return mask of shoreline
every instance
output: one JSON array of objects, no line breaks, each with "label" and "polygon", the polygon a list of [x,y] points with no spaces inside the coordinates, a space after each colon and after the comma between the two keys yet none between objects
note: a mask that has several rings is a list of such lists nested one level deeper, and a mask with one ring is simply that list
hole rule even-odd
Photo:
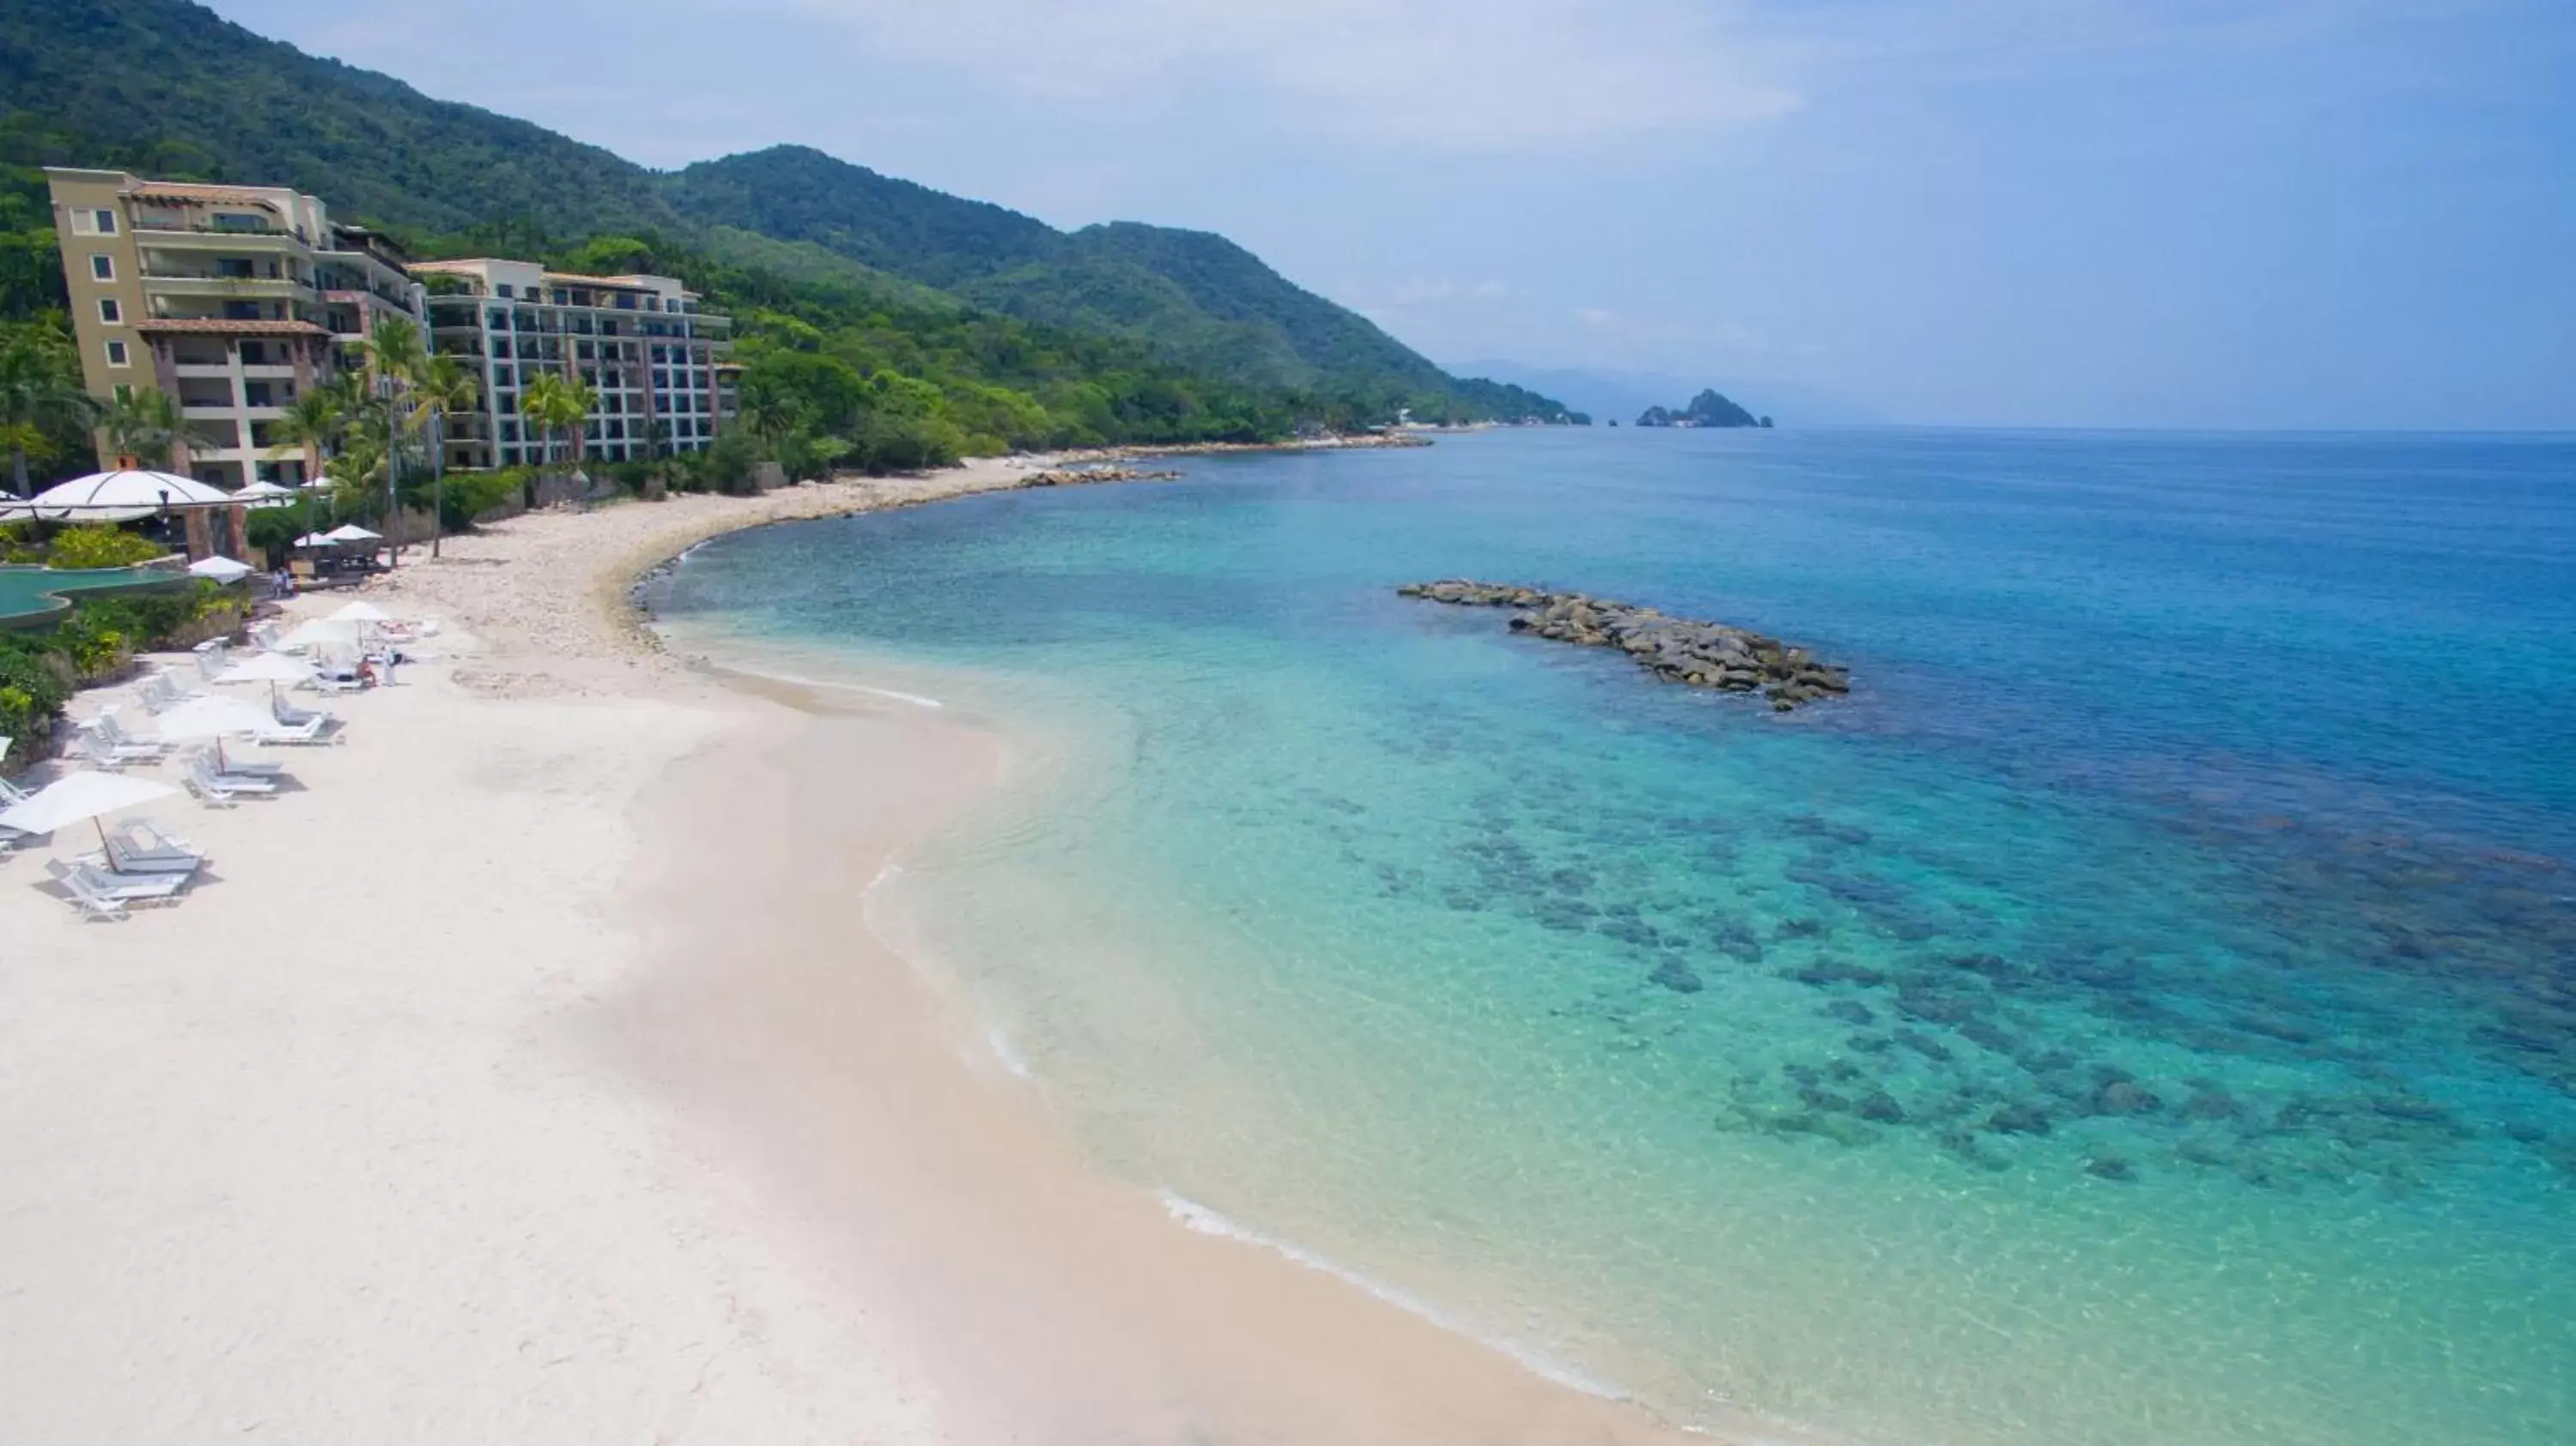
[{"label": "shoreline", "polygon": [[[0,1056],[12,1061],[0,1143],[19,1164],[0,1185],[0,1345],[38,1383],[0,1401],[0,1436],[186,1442],[256,1428],[295,1438],[1060,1440],[1255,1435],[1285,1441],[1663,1442],[1684,1438],[1632,1406],[1580,1392],[1274,1247],[1193,1228],[1156,1192],[1100,1173],[954,997],[870,931],[865,883],[1011,775],[1011,746],[980,719],[720,677],[647,643],[631,594],[641,575],[714,535],[1011,487],[1019,459],[933,474],[516,518],[411,561],[358,594],[449,626],[399,686],[341,702],[348,744],[283,757],[303,786],[280,800],[215,814],[179,798],[146,811],[197,839],[220,869],[179,908],[85,928],[14,858],[0,928],[23,961],[0,980]],[[291,605],[311,617],[345,600],[327,593]]]}]

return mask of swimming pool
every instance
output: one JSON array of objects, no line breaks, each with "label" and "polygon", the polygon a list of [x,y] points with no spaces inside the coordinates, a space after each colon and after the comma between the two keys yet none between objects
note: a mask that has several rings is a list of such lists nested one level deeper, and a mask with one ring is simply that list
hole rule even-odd
[{"label": "swimming pool", "polygon": [[0,565],[0,630],[21,630],[49,627],[71,606],[71,594],[163,588],[185,584],[188,580],[186,573],[152,566],[109,569],[61,570],[38,567]]}]

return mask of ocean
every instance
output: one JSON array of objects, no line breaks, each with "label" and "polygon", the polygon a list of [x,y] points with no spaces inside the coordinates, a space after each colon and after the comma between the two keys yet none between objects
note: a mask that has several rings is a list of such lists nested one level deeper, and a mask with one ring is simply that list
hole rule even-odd
[{"label": "ocean", "polygon": [[[720,538],[652,587],[670,624],[776,670],[850,678],[996,722],[1030,741],[1031,780],[915,861],[874,900],[992,1020],[995,1041],[1108,1169],[1164,1194],[1179,1222],[1289,1250],[1582,1387],[1628,1395],[1683,1424],[1859,1445],[2539,1446],[2576,1440],[2576,705],[2576,438],[1849,431],[1517,431],[1445,438],[1432,449],[1191,459],[1184,482],[1013,493]],[[1553,585],[1776,633],[1852,670],[1852,696],[1797,711],[1657,682],[1620,655],[1512,635],[1502,613],[1400,599],[1400,583],[1453,576]]]}]

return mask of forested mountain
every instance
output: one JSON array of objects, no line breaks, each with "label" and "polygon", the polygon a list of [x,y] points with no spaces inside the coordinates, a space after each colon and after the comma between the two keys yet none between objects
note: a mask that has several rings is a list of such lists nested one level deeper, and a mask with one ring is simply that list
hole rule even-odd
[{"label": "forested mountain", "polygon": [[324,197],[338,214],[421,240],[501,227],[558,249],[595,237],[655,237],[717,259],[927,312],[940,304],[930,292],[1042,325],[1133,339],[1169,362],[1230,384],[1337,395],[1364,413],[1410,405],[1421,416],[1559,415],[1563,408],[1520,390],[1458,382],[1359,316],[1294,286],[1240,248],[1214,235],[1120,223],[1067,234],[1001,207],[949,196],[799,147],[780,147],[661,174],[523,121],[427,97],[394,79],[310,56],[241,28],[186,0],[25,0],[0,7],[0,160],[21,168],[43,164],[126,166],[164,177],[288,184]]},{"label": "forested mountain", "polygon": [[1129,223],[1094,226],[1069,234],[995,205],[965,201],[849,164],[807,147],[783,146],[692,166],[670,177],[672,204],[695,220],[745,227],[772,237],[808,242],[890,274],[952,292],[972,302],[1038,322],[1137,337],[1182,363],[1257,384],[1300,387],[1332,379],[1364,379],[1434,390],[1448,384],[1445,373],[1362,318],[1293,285],[1239,246],[1212,234]]},{"label": "forested mountain", "polygon": [[1770,427],[1772,423],[1769,417],[1757,417],[1736,403],[1712,389],[1703,389],[1683,408],[1675,412],[1660,406],[1650,407],[1637,421],[1636,426],[1644,428],[1671,427],[1733,428],[1738,427]]}]

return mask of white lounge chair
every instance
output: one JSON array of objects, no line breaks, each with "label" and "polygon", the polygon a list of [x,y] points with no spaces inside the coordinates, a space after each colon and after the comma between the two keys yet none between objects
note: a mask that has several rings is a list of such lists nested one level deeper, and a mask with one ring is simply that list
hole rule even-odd
[{"label": "white lounge chair", "polygon": [[282,646],[283,636],[273,623],[252,623],[244,632],[250,643],[261,651],[283,653],[293,651]]},{"label": "white lounge chair", "polygon": [[205,689],[182,684],[173,674],[166,672],[156,673],[146,679],[139,691],[140,698],[147,710],[157,714],[190,700],[209,696]]},{"label": "white lounge chair", "polygon": [[286,767],[280,763],[236,758],[216,744],[206,744],[183,755],[183,761],[193,763],[202,759],[217,778],[228,776],[258,779],[263,778],[272,779],[284,776]]},{"label": "white lounge chair", "polygon": [[209,806],[222,808],[234,806],[242,797],[273,797],[279,786],[274,779],[260,779],[228,774],[217,774],[206,760],[201,757],[189,762],[184,778],[187,787]]},{"label": "white lounge chair", "polygon": [[191,840],[147,817],[134,817],[111,831],[111,837],[122,838],[128,846],[144,852],[158,852],[193,856],[202,861],[210,861],[210,856]]},{"label": "white lounge chair", "polygon": [[190,880],[208,863],[202,854],[163,847],[139,848],[121,831],[109,834],[103,851],[80,857],[78,863],[126,878],[168,877]]},{"label": "white lounge chair", "polygon": [[302,728],[318,722],[326,729],[336,722],[336,716],[327,710],[306,710],[291,704],[280,694],[273,692],[271,714],[282,728]]},{"label": "white lounge chair", "polygon": [[281,724],[254,735],[253,742],[266,746],[325,746],[339,741],[329,718],[314,718],[302,724],[292,726]]},{"label": "white lounge chair", "polygon": [[29,796],[27,792],[19,788],[5,779],[0,779],[0,807],[12,806],[26,801]]},{"label": "white lounge chair", "polygon": [[124,903],[110,895],[100,892],[88,882],[86,874],[56,861],[48,861],[48,872],[66,891],[72,904],[90,921],[122,921],[129,917]]},{"label": "white lounge chair", "polygon": [[81,726],[83,749],[93,761],[110,768],[136,762],[157,762],[168,754],[168,745],[160,740],[138,738],[126,731],[112,712],[105,712]]},{"label": "white lounge chair", "polygon": [[173,875],[127,875],[79,863],[66,866],[57,861],[49,863],[49,872],[75,891],[75,895],[98,898],[125,905],[173,903],[188,884],[187,878]]}]

